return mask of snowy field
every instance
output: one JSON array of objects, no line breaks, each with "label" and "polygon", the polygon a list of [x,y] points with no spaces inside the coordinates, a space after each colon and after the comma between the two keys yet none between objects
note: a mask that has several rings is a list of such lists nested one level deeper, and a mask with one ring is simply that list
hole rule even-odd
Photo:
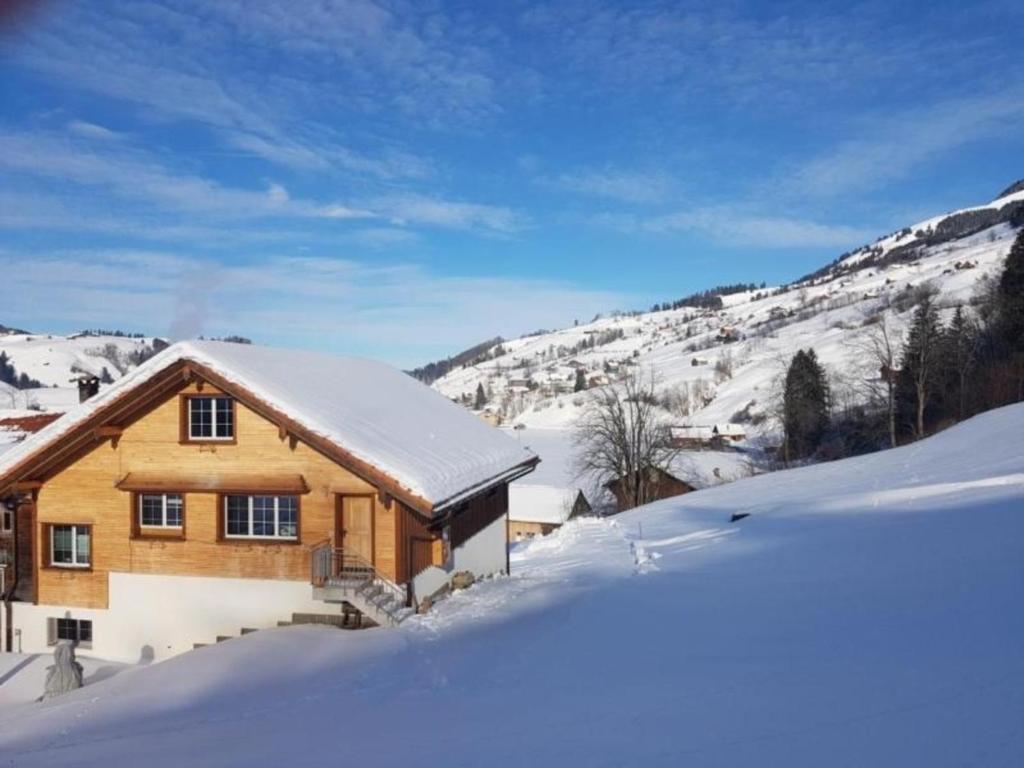
[{"label": "snowy field", "polygon": [[[354,633],[306,627],[264,631],[118,675],[52,703],[10,705],[0,712],[0,757],[14,766],[102,766],[324,765],[593,766],[1012,766],[1024,764],[1024,463],[1024,405],[985,414],[919,444],[870,456],[752,478],[640,508],[610,520],[581,520],[516,550],[512,577],[481,582],[398,629]],[[737,511],[751,516],[730,524]]]}]

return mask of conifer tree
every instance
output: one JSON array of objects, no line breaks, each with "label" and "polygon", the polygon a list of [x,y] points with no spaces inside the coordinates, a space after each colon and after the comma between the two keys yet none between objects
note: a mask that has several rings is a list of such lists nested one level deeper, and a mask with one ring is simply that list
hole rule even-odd
[{"label": "conifer tree", "polygon": [[577,368],[575,375],[574,392],[580,392],[586,390],[587,384],[584,370],[581,368]]},{"label": "conifer tree", "polygon": [[478,385],[475,396],[474,405],[474,410],[482,410],[487,403],[487,396],[481,381]]},{"label": "conifer tree", "polygon": [[942,330],[933,294],[926,292],[921,298],[913,318],[903,353],[898,383],[898,397],[905,422],[912,421],[915,438],[919,439],[925,436],[926,412],[937,390],[940,365]]},{"label": "conifer tree", "polygon": [[955,416],[958,421],[967,417],[967,406],[969,379],[976,363],[978,336],[977,329],[974,323],[964,311],[962,306],[958,306],[951,321],[942,338],[942,348],[940,357],[943,374],[941,378],[945,396],[944,409],[946,415]]},{"label": "conifer tree", "polygon": [[998,317],[999,331],[1006,348],[1012,352],[1024,352],[1024,228],[1018,234],[1008,256],[998,287]]},{"label": "conifer tree", "polygon": [[830,394],[828,383],[824,372],[813,349],[798,351],[791,362],[786,375],[783,407],[784,417],[785,443],[784,447],[787,460],[806,457],[814,453],[825,434],[829,424]]}]

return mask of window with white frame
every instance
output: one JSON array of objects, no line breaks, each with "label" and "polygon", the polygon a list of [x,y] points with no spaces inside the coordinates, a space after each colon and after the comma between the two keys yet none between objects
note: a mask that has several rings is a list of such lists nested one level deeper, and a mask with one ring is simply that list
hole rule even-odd
[{"label": "window with white frame", "polygon": [[70,568],[88,568],[91,564],[91,527],[86,525],[51,525],[50,530],[50,565],[55,567]]},{"label": "window with white frame", "polygon": [[188,428],[187,432],[189,440],[209,441],[228,440],[234,439],[234,403],[231,397],[215,396],[194,396],[188,398],[187,409]]},{"label": "window with white frame", "polygon": [[138,496],[139,527],[144,528],[178,529],[182,528],[184,502],[182,494],[153,494],[143,493]]},{"label": "window with white frame", "polygon": [[230,495],[224,497],[224,512],[225,517],[224,532],[226,538],[243,538],[297,540],[298,535],[298,496],[242,495]]},{"label": "window with white frame", "polygon": [[92,620],[65,618],[48,618],[48,644],[52,646],[63,640],[70,641],[80,648],[92,648]]}]

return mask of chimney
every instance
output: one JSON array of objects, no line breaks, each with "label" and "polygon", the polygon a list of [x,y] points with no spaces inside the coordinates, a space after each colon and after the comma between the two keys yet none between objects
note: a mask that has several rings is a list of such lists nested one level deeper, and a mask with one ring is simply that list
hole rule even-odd
[{"label": "chimney", "polygon": [[82,375],[77,379],[79,398],[80,403],[84,402],[97,394],[99,390],[100,380],[98,377],[90,375]]}]

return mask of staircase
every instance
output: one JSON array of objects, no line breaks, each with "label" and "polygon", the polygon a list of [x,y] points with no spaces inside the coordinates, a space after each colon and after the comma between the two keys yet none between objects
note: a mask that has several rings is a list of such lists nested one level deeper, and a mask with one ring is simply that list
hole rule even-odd
[{"label": "staircase", "polygon": [[380,574],[373,565],[360,556],[332,547],[328,541],[313,548],[311,560],[313,593],[314,599],[330,603],[348,603],[377,625],[395,627],[416,612],[409,606],[406,588],[396,584]]}]

